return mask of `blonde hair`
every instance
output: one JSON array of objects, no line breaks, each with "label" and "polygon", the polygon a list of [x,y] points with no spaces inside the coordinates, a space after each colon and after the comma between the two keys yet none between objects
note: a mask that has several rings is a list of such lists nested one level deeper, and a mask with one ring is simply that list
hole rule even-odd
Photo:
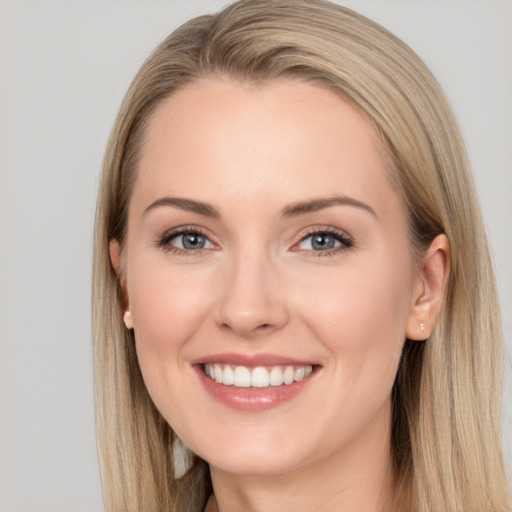
[{"label": "blonde hair", "polygon": [[113,238],[123,244],[126,229],[128,204],[147,123],[163,99],[182,86],[206,76],[228,76],[242,81],[261,82],[288,77],[316,83],[335,91],[355,105],[374,125],[386,142],[388,157],[409,218],[411,245],[418,255],[439,233],[446,233],[451,245],[451,270],[443,310],[433,333],[424,344],[406,342],[393,392],[393,456],[400,482],[396,508],[419,512],[502,512],[511,510],[501,446],[500,407],[503,350],[498,303],[486,238],[466,154],[456,123],[439,85],[424,64],[405,44],[379,25],[348,9],[320,0],[241,0],[215,15],[196,17],[172,33],[145,62],[129,88],[112,131],[104,161],[96,217],[93,295],[94,348],[98,441],[106,510],[110,512],[153,511],[200,511],[212,489],[207,464],[195,456],[188,471],[181,477],[175,474],[175,434],[150,401],[139,369],[132,336],[123,326],[124,297],[109,258],[109,243]]}]

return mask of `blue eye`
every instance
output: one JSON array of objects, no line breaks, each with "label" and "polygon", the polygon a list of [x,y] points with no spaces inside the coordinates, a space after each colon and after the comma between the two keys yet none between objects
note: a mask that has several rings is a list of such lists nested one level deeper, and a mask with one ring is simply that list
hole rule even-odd
[{"label": "blue eye", "polygon": [[296,247],[300,250],[319,252],[327,252],[331,253],[351,247],[353,244],[352,240],[347,236],[337,232],[335,233],[319,231],[312,233],[301,240]]},{"label": "blue eye", "polygon": [[309,236],[301,242],[300,247],[303,248],[321,251],[330,250],[340,245],[340,242],[332,236],[325,234],[317,234]]},{"label": "blue eye", "polygon": [[204,235],[198,231],[190,230],[189,231],[175,232],[165,236],[158,242],[160,246],[170,250],[193,251],[197,251],[203,249],[208,249],[215,248],[214,244]]}]

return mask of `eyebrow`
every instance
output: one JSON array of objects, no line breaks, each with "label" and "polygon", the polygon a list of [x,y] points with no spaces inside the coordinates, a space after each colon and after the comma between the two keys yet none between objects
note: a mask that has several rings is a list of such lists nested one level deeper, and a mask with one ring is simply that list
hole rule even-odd
[{"label": "eyebrow", "polygon": [[163,197],[150,204],[143,212],[143,217],[149,213],[152,210],[158,207],[165,206],[174,207],[186,211],[192,212],[211,218],[220,218],[220,212],[213,206],[207,203],[197,201],[190,199],[170,197]]},{"label": "eyebrow", "polygon": [[332,196],[334,197],[313,199],[308,201],[300,202],[289,205],[282,210],[282,215],[285,217],[293,217],[317,211],[334,206],[346,206],[346,205],[360,208],[368,212],[377,218],[377,215],[374,209],[367,204],[356,199],[346,196]]},{"label": "eyebrow", "polygon": [[[336,196],[332,197],[314,199],[306,201],[294,203],[285,207],[281,212],[282,217],[294,217],[317,211],[334,206],[353,206],[364,210],[377,217],[375,210],[365,203],[353,198],[346,196]],[[143,212],[143,216],[147,215],[150,211],[158,207],[164,206],[168,206],[195,213],[210,218],[220,218],[221,214],[215,207],[210,204],[190,199],[173,197],[162,197],[149,205]]]}]

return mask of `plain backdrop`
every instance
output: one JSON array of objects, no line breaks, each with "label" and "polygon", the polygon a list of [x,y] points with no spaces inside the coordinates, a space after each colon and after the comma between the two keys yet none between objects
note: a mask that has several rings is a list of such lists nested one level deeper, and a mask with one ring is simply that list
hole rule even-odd
[{"label": "plain backdrop", "polygon": [[[95,444],[90,319],[91,250],[95,197],[99,170],[106,139],[125,90],[142,61],[163,37],[191,16],[214,11],[227,3],[220,0],[154,1],[0,0],[0,478],[0,510],[4,512],[98,512],[102,510]],[[512,350],[512,61],[512,2],[503,0],[353,0],[340,2],[378,21],[407,42],[429,65],[446,91],[462,127],[470,155],[494,255],[505,322],[504,328],[510,354]],[[512,387],[509,369],[505,389],[504,429],[508,465],[512,467]]]}]

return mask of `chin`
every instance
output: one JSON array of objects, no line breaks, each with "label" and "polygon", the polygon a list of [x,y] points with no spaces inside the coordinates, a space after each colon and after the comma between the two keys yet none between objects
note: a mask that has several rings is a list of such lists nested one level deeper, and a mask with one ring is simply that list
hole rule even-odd
[{"label": "chin", "polygon": [[289,460],[281,454],[275,454],[271,456],[266,456],[261,454],[250,457],[245,456],[241,457],[238,453],[230,457],[214,457],[209,463],[211,468],[220,472],[238,476],[253,477],[275,476],[286,473],[300,466],[296,461]]},{"label": "chin", "polygon": [[[212,443],[206,446],[204,452],[201,456],[214,468],[224,473],[242,476],[269,476],[287,473],[299,467],[308,462],[307,449],[301,441],[291,441],[289,434],[287,440],[279,435],[272,435],[250,436],[246,434],[240,436],[232,435],[229,443]],[[252,443],[247,441],[252,436]],[[212,450],[213,445],[216,449]]]}]

